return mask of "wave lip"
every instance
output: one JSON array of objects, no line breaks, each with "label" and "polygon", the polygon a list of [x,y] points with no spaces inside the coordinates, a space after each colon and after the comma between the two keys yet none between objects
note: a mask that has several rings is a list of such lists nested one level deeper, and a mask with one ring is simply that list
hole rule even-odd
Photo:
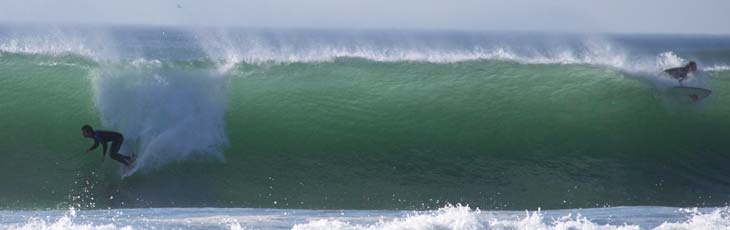
[{"label": "wave lip", "polygon": [[[240,30],[170,29],[154,29],[44,28],[15,31],[0,31],[10,33],[0,34],[0,52],[11,53],[42,54],[58,55],[70,53],[99,60],[211,60],[219,65],[218,71],[223,74],[238,64],[331,62],[338,58],[359,58],[381,62],[416,62],[449,63],[479,60],[492,60],[511,61],[527,64],[584,64],[604,66],[633,71],[642,70],[646,71],[679,66],[688,58],[702,63],[702,58],[693,57],[692,52],[677,53],[678,50],[690,50],[703,48],[701,44],[685,43],[680,39],[661,38],[672,42],[652,44],[657,38],[638,38],[615,36],[493,33],[406,32],[300,31]],[[703,38],[718,42],[718,51],[730,46],[729,42],[717,38]],[[707,70],[722,70],[721,66],[728,66],[722,61],[704,60],[708,63],[717,63],[715,68],[710,66]]]},{"label": "wave lip", "polygon": [[259,64],[272,63],[303,63],[330,62],[340,58],[356,58],[380,62],[411,62],[450,63],[481,60],[492,60],[511,61],[527,64],[590,64],[610,66],[621,68],[628,62],[627,51],[608,39],[590,37],[576,40],[575,43],[547,44],[539,39],[529,39],[525,37],[518,39],[485,36],[466,39],[456,35],[448,36],[405,34],[349,34],[287,33],[275,34],[253,33],[236,34],[223,31],[218,31],[199,36],[197,41],[209,58],[220,61],[222,66],[230,67],[231,63]]}]

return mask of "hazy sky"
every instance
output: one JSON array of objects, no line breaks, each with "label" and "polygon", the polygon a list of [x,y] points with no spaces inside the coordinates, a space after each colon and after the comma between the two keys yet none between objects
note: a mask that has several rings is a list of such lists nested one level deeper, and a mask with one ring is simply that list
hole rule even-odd
[{"label": "hazy sky", "polygon": [[655,33],[697,33],[730,34],[730,0],[699,0],[681,1],[659,0],[442,0],[240,0],[209,0],[205,1],[181,0],[0,0],[0,22],[115,24],[196,25],[205,26],[285,27],[290,28],[363,28],[480,30],[497,31],[508,30],[531,31]]}]

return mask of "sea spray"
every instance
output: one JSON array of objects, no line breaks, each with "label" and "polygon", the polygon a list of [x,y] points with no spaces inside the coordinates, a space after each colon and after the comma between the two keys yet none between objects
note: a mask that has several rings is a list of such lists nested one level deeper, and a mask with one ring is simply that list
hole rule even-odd
[{"label": "sea spray", "polygon": [[223,77],[215,72],[204,70],[194,70],[188,71],[162,68],[153,61],[148,66],[139,64],[103,67],[99,75],[93,78],[96,96],[96,103],[105,127],[117,129],[125,135],[125,144],[122,149],[123,154],[135,152],[137,156],[136,167],[144,169],[158,167],[172,161],[181,161],[196,157],[210,157],[223,161],[222,148],[227,145],[224,117],[226,102]]}]

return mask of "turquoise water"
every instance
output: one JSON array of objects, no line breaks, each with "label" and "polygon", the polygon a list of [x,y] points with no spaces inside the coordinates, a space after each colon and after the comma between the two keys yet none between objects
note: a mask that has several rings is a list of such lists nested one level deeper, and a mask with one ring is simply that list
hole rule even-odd
[{"label": "turquoise water", "polygon": [[[0,163],[0,177],[8,186],[0,187],[0,205],[4,210],[57,208],[55,216],[63,215],[69,206],[84,209],[174,207],[434,210],[456,202],[485,210],[557,209],[620,206],[658,206],[691,207],[726,206],[728,199],[728,118],[730,41],[727,37],[555,35],[426,32],[270,31],[201,31],[164,28],[54,28],[52,33],[40,33],[31,29],[4,28],[0,41],[0,145],[5,160]],[[141,169],[122,179],[120,166],[109,158],[100,164],[100,153],[83,154],[92,141],[80,137],[79,129],[82,124],[123,132],[126,141],[121,153],[137,152]],[[703,70],[687,84],[712,89],[714,94],[697,104],[675,99],[666,91],[675,83],[660,73],[662,69],[679,65],[695,59]],[[133,223],[110,223],[117,227]],[[92,221],[93,226],[109,223]],[[237,212],[225,209],[214,212]]]}]

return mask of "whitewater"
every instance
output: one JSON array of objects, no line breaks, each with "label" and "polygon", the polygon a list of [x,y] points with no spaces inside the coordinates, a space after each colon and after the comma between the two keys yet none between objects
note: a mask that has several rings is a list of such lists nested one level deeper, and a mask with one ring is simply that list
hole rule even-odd
[{"label": "whitewater", "polygon": [[439,229],[459,229],[470,230],[485,229],[516,230],[551,229],[562,230],[577,229],[626,230],[651,229],[660,230],[705,229],[726,229],[730,227],[730,220],[726,209],[682,209],[663,207],[623,207],[598,209],[534,211],[484,211],[458,205],[445,207],[431,211],[396,211],[324,210],[213,208],[170,208],[95,210],[81,211],[72,209],[67,211],[25,211],[15,212],[1,211],[0,227],[7,229],[139,229],[289,229],[297,230],[322,229],[370,230],[381,229],[411,229],[416,230]]},{"label": "whitewater", "polygon": [[[730,229],[727,207],[730,196],[729,163],[730,109],[730,37],[717,35],[562,34],[556,33],[369,30],[308,30],[110,26],[59,26],[0,25],[0,152],[5,158],[0,164],[0,229],[705,229]],[[108,158],[101,164],[98,152],[83,154],[92,143],[79,135],[81,125],[122,132],[126,138],[121,153],[137,153],[139,170],[123,178],[121,165]],[[661,71],[695,60],[701,71],[688,79],[686,85],[714,90],[711,96],[697,103],[676,98],[667,90],[677,83]]]}]

